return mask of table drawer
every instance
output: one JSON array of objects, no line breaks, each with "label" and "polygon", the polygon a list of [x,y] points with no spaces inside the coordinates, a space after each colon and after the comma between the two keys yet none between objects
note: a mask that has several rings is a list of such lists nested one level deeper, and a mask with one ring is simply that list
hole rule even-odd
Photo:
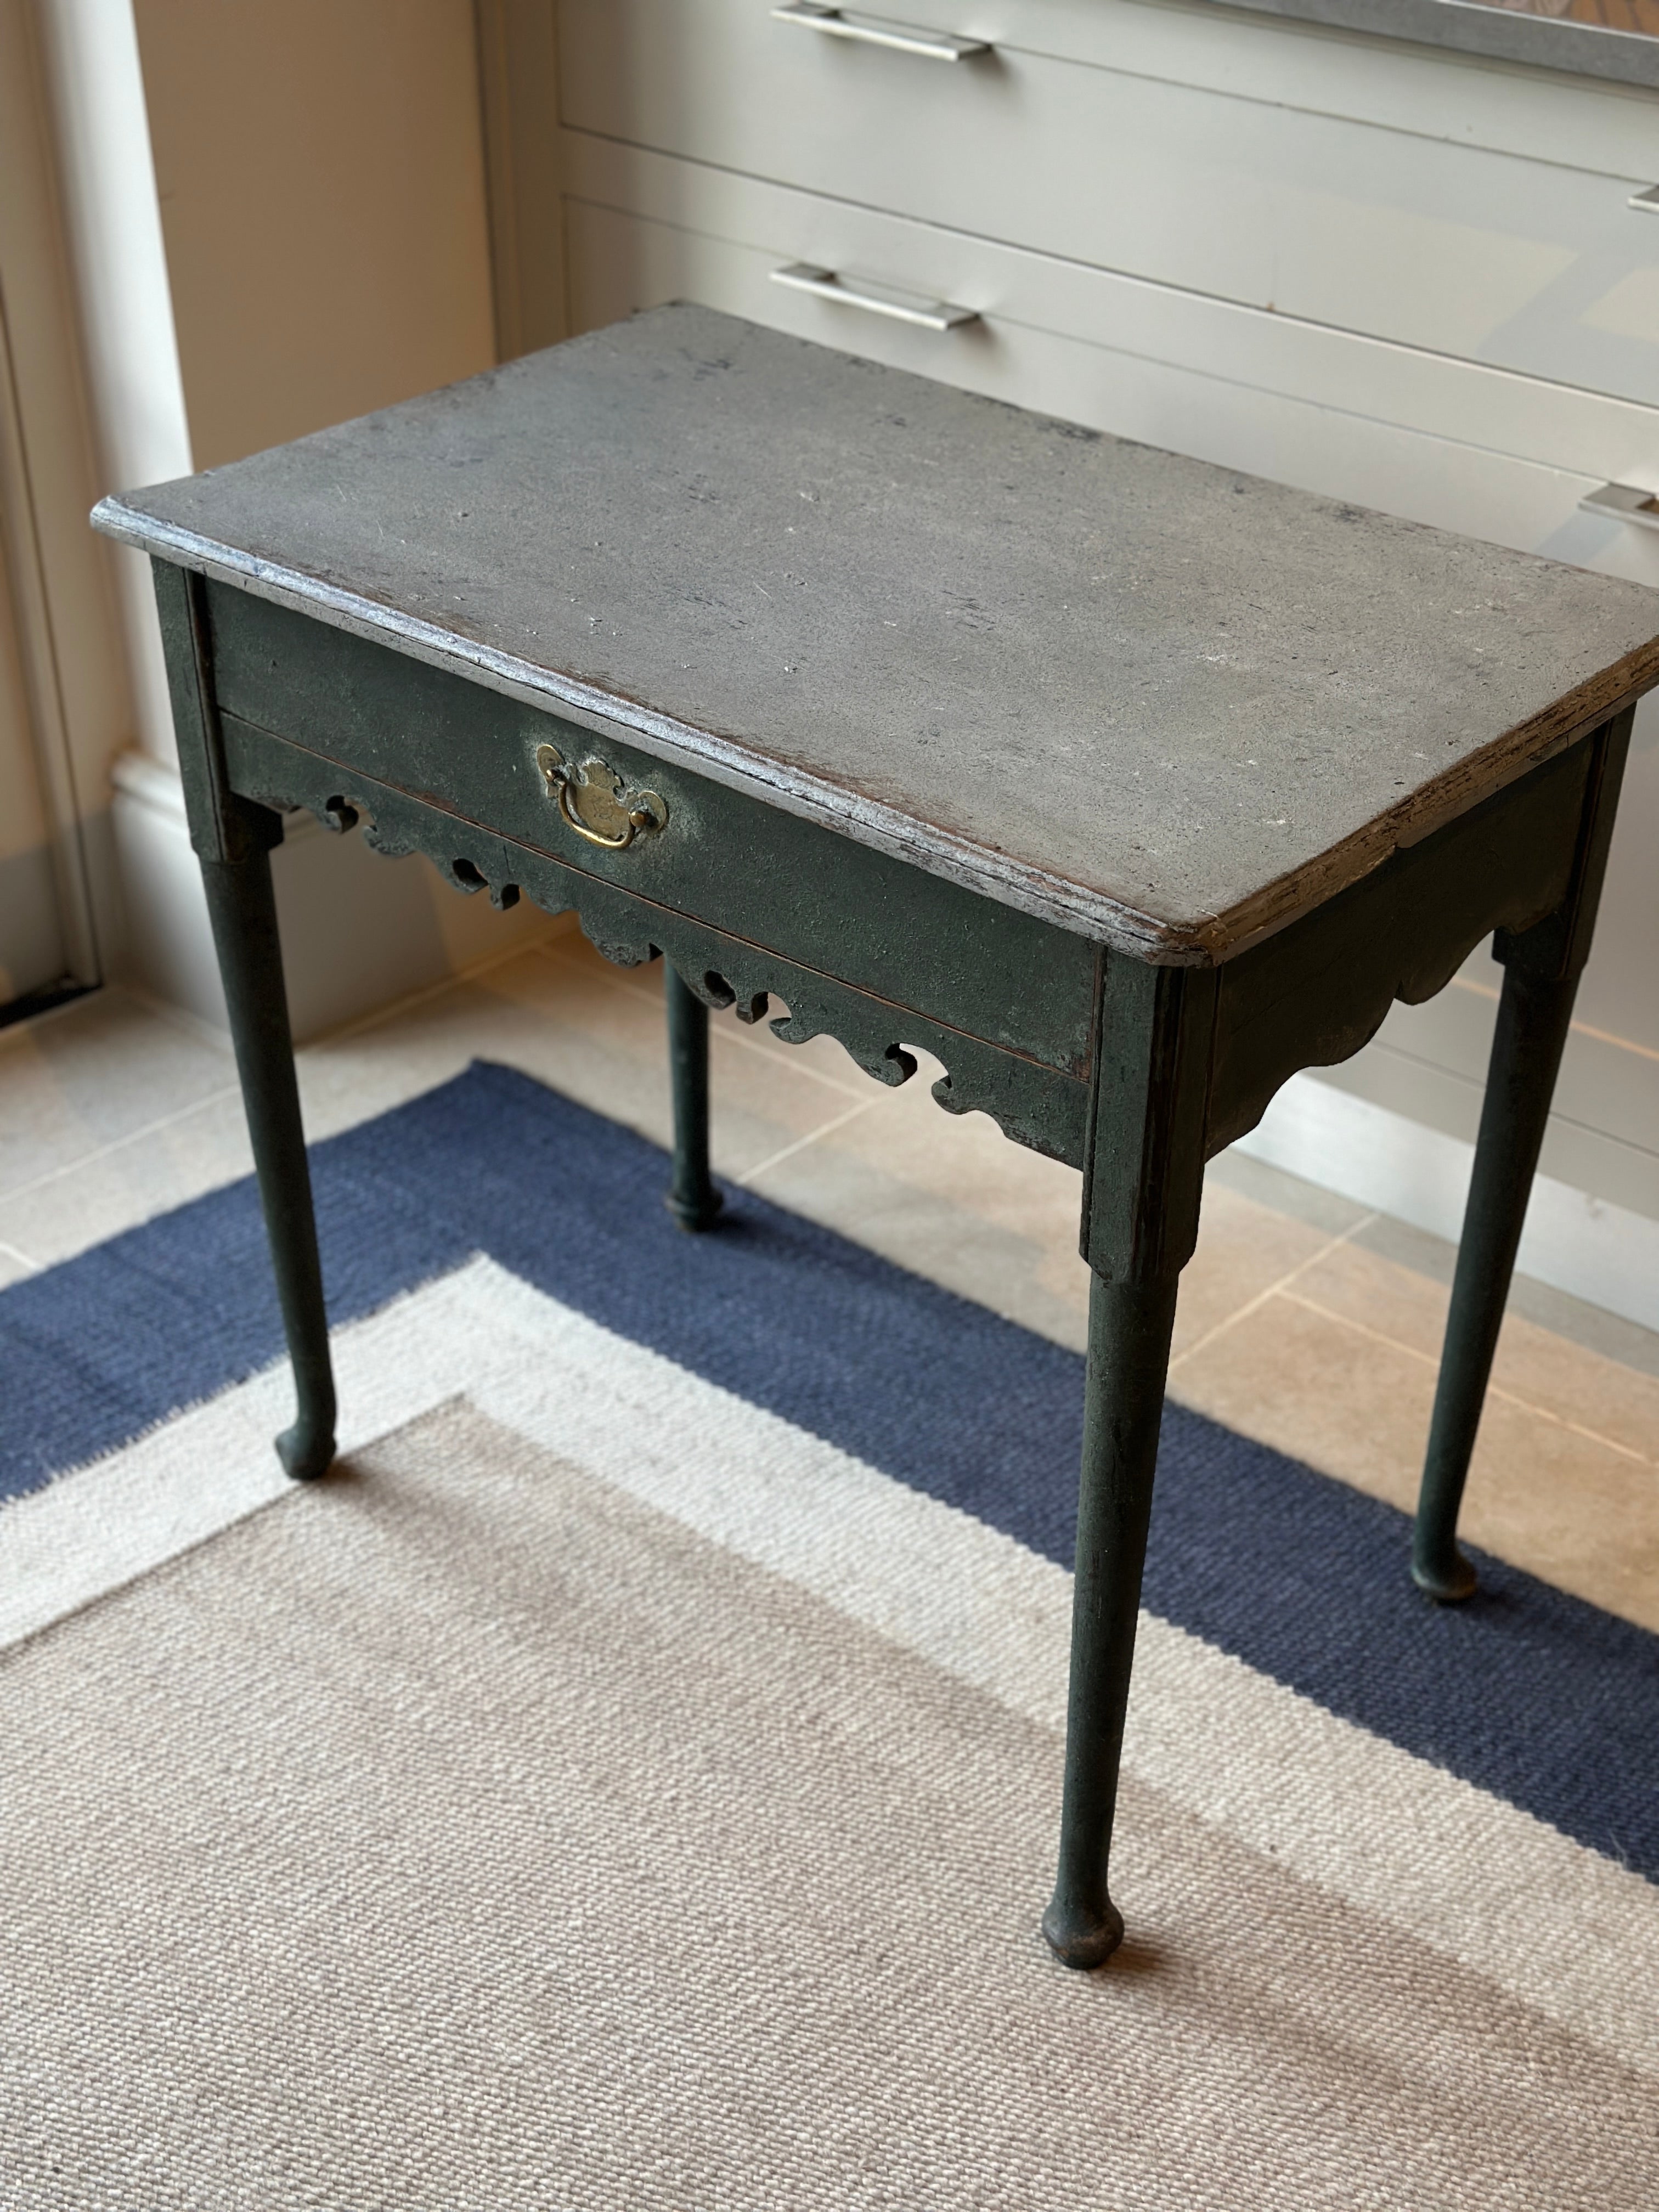
[{"label": "table drawer", "polygon": [[562,13],[562,114],[580,131],[1260,308],[1638,400],[1659,401],[1659,222],[1629,209],[1632,179],[1006,46],[991,64],[945,66],[781,25],[757,0],[566,0]]},{"label": "table drawer", "polygon": [[[453,820],[453,849],[430,854],[462,885],[520,884],[546,902],[543,885],[564,880],[528,872],[523,855],[544,854],[571,876],[587,878],[836,979],[936,1023],[1084,1083],[1087,1074],[1097,959],[1094,944],[649,754],[632,733],[574,724],[229,586],[210,585],[216,688],[235,768],[239,744],[257,774],[260,732],[302,749],[317,768],[315,789],[238,783],[273,803],[318,805],[337,796],[374,816],[363,781],[403,794]],[[550,743],[567,761],[599,756],[630,791],[649,790],[666,812],[665,825],[613,852],[588,842],[566,819],[538,767],[538,749]],[[901,1031],[891,1041],[933,1044]]]}]

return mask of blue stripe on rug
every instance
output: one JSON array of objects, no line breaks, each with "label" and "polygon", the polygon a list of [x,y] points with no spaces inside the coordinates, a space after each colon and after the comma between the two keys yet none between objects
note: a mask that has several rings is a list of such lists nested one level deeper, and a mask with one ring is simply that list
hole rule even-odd
[{"label": "blue stripe on rug", "polygon": [[[319,1220],[333,1320],[355,1319],[482,1250],[553,1297],[1064,1564],[1071,1559],[1081,1420],[1080,1358],[750,1194],[734,1194],[715,1234],[685,1237],[664,1211],[665,1156],[644,1139],[507,1068],[480,1063],[443,1087],[313,1149]],[[1433,1607],[1407,1582],[1405,1516],[1174,1405],[1167,1411],[1145,1592],[1147,1607],[1367,1729],[1518,1805],[1600,1851],[1659,1880],[1659,1639],[1500,1562],[1483,1560],[1480,1595],[1459,1610]],[[0,1294],[0,1401],[8,1409],[0,1496],[21,1494],[270,1364],[282,1343],[253,1187],[246,1182],[207,1196]]]}]

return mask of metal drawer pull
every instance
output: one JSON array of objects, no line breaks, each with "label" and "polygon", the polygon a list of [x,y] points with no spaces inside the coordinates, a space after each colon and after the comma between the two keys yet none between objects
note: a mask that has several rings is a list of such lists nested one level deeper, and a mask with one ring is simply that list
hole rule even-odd
[{"label": "metal drawer pull", "polygon": [[576,763],[567,762],[554,746],[544,743],[537,748],[535,761],[567,826],[586,841],[611,852],[627,849],[638,837],[659,832],[667,825],[668,808],[661,795],[651,790],[628,788],[621,777],[595,756]]},{"label": "metal drawer pull", "polygon": [[943,331],[979,320],[978,310],[933,301],[866,282],[848,283],[834,271],[811,264],[797,264],[769,271],[772,281],[797,290],[936,331]]},{"label": "metal drawer pull", "polygon": [[828,34],[951,64],[994,51],[988,42],[913,27],[830,5],[815,4],[815,0],[788,0],[769,10],[774,20],[815,29]]},{"label": "metal drawer pull", "polygon": [[1644,489],[1611,483],[1584,496],[1578,503],[1581,509],[1659,530],[1659,497]]},{"label": "metal drawer pull", "polygon": [[1631,208],[1639,210],[1659,214],[1659,185],[1655,185],[1632,195],[1628,203]]}]

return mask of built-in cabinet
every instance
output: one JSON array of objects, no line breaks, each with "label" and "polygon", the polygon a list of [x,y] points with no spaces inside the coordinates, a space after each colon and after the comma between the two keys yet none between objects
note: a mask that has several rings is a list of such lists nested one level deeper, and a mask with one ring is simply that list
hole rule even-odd
[{"label": "built-in cabinet", "polygon": [[[1100,428],[1659,586],[1659,529],[1580,505],[1607,483],[1659,492],[1659,208],[1632,204],[1659,181],[1659,92],[1486,60],[1188,0],[893,0],[919,51],[867,40],[767,0],[557,0],[559,193],[568,323],[575,331],[684,296]],[[1564,1182],[1659,1218],[1659,714],[1644,714],[1597,945],[1544,1165]],[[1458,1137],[1472,1136],[1492,1007],[1486,962],[1432,1006],[1395,1011],[1379,1041],[1330,1079]],[[953,39],[988,50],[949,60]]]}]

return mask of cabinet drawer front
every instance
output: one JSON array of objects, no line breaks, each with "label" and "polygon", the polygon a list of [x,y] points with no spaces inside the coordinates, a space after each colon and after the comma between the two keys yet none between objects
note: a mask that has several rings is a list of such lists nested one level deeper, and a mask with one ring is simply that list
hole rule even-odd
[{"label": "cabinet drawer front", "polygon": [[[364,805],[354,774],[453,817],[454,850],[437,856],[461,884],[521,882],[501,842],[550,857],[560,870],[607,884],[670,915],[684,915],[1080,1081],[1086,1076],[1097,954],[1093,944],[645,752],[635,735],[583,727],[227,586],[210,585],[216,693],[224,713],[253,732],[269,732],[330,767],[335,780],[322,798]],[[667,820],[617,851],[591,842],[566,818],[538,765],[538,749],[550,744],[567,762],[598,757],[629,791],[652,793]],[[289,793],[258,791],[253,795],[287,803]]]},{"label": "cabinet drawer front", "polygon": [[[672,299],[689,299],[1055,416],[1345,500],[1659,586],[1659,534],[1578,512],[1580,498],[1659,450],[1659,412],[1305,325],[934,230],[889,216],[565,135],[569,175],[596,198],[567,201],[564,217],[574,327],[590,328]],[[920,331],[769,283],[779,260],[846,252],[891,278],[926,281],[950,296],[998,303],[986,323],[945,333]]]},{"label": "cabinet drawer front", "polygon": [[1229,301],[1640,401],[1659,401],[1659,222],[1629,209],[1630,179],[1014,48],[951,68],[785,27],[754,0],[568,0],[562,10],[562,115],[572,128]]}]

